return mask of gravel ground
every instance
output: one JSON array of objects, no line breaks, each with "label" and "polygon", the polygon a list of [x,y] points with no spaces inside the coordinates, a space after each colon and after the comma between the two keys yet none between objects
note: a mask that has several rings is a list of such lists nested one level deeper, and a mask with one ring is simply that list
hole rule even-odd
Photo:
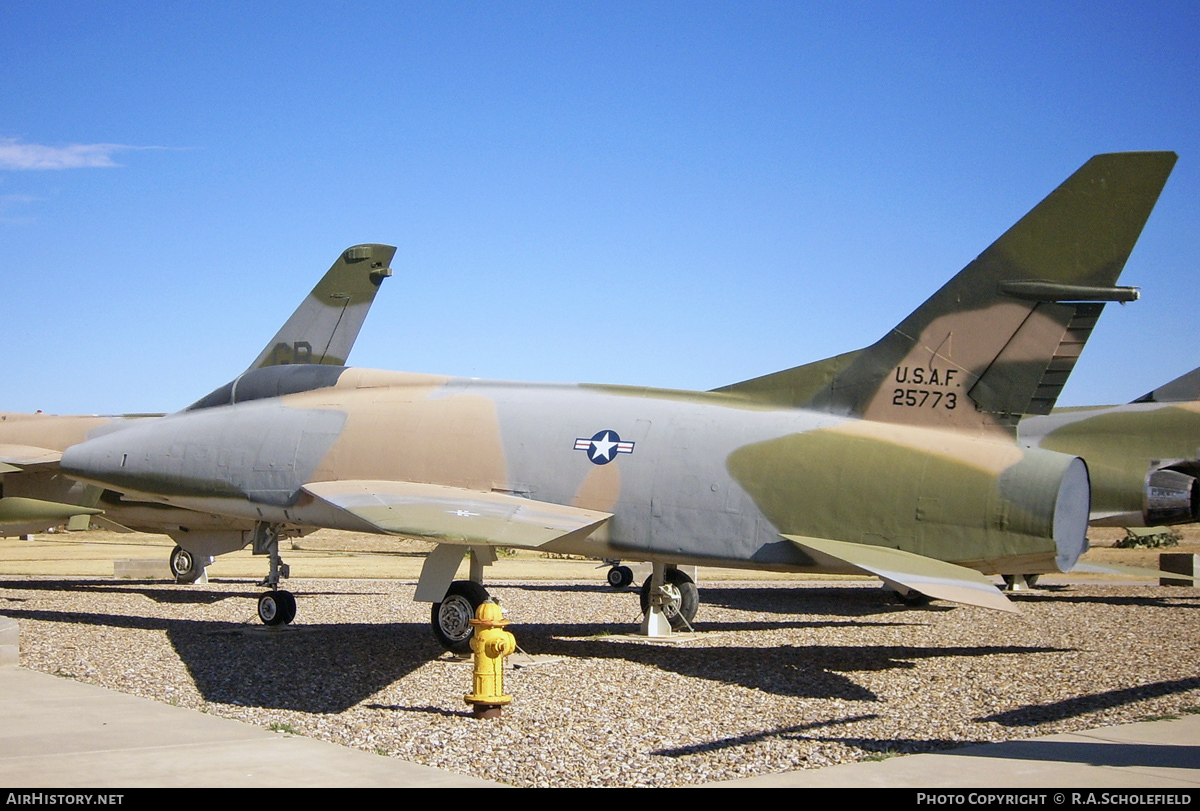
[{"label": "gravel ground", "polygon": [[470,665],[444,656],[428,630],[428,605],[411,603],[412,582],[353,580],[291,580],[300,608],[294,627],[268,632],[257,622],[254,598],[260,590],[246,581],[182,587],[163,582],[0,577],[0,612],[21,622],[21,665],[164,702],[519,786],[676,786],[1096,727],[1199,710],[1200,592],[1186,587],[1060,585],[1014,597],[1023,612],[1017,616],[966,607],[899,608],[873,583],[789,584],[721,583],[703,587],[697,639],[669,647],[613,637],[636,628],[637,596],[590,584],[491,583],[525,652],[562,658],[509,671],[506,686],[515,699],[500,720],[476,721],[461,699],[470,688]]}]

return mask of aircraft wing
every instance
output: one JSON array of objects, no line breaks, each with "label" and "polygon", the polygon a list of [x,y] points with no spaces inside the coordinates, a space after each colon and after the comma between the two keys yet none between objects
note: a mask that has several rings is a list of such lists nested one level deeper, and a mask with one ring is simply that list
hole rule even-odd
[{"label": "aircraft wing", "polygon": [[334,481],[306,484],[302,490],[336,509],[352,515],[383,533],[420,537],[451,544],[538,547],[562,538],[584,538],[613,516],[608,513],[549,503],[493,492],[484,492],[448,486],[394,481]]},{"label": "aircraft wing", "polygon": [[1183,402],[1200,400],[1200,368],[1197,368],[1132,401],[1134,403],[1162,402]]},{"label": "aircraft wing", "polygon": [[9,444],[0,444],[0,473],[14,472],[18,470],[33,466],[57,464],[61,458],[61,452],[49,449],[33,446]]},{"label": "aircraft wing", "polygon": [[[68,521],[79,516],[92,516],[102,513],[102,510],[91,507],[27,497],[5,496],[0,499],[0,526],[10,530],[20,526],[19,532],[41,531],[32,525],[48,522]],[[7,474],[45,467],[57,466],[62,456],[60,451],[40,447],[14,444],[0,444],[0,478]]]},{"label": "aircraft wing", "polygon": [[817,558],[818,562],[833,560],[879,577],[886,582],[903,586],[933,598],[1009,612],[1018,612],[1016,606],[1004,596],[990,580],[975,570],[892,548],[801,536],[783,535],[786,539],[799,546],[807,553]]}]

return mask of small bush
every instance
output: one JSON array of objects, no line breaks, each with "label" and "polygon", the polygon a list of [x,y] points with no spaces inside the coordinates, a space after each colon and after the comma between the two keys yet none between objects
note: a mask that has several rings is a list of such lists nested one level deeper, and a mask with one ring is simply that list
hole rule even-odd
[{"label": "small bush", "polygon": [[1158,548],[1176,546],[1183,537],[1176,529],[1165,527],[1151,527],[1149,528],[1126,528],[1126,536],[1115,543],[1113,547],[1126,549],[1143,548]]}]

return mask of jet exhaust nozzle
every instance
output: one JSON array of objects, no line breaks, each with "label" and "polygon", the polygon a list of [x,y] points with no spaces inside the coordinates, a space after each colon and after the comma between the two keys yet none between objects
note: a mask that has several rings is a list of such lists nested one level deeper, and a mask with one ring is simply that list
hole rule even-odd
[{"label": "jet exhaust nozzle", "polygon": [[1144,493],[1144,503],[1143,514],[1146,526],[1162,526],[1194,522],[1200,519],[1200,488],[1195,477],[1173,469],[1162,468],[1153,470],[1147,475]]}]

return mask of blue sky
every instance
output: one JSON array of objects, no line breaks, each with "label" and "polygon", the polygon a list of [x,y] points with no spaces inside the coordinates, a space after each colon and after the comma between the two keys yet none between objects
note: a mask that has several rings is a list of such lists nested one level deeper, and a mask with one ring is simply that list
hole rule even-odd
[{"label": "blue sky", "polygon": [[1170,148],[1181,157],[1121,281],[1143,289],[1143,301],[1108,308],[1059,404],[1124,402],[1200,364],[1200,3],[608,2],[521,3],[0,3],[0,304],[7,329],[0,365],[3,410],[96,413],[176,410],[243,370],[343,248],[361,241],[396,244],[395,276],[386,283],[350,361],[356,365],[507,379],[604,382],[706,389],[871,344],[892,327],[1095,152]]}]

